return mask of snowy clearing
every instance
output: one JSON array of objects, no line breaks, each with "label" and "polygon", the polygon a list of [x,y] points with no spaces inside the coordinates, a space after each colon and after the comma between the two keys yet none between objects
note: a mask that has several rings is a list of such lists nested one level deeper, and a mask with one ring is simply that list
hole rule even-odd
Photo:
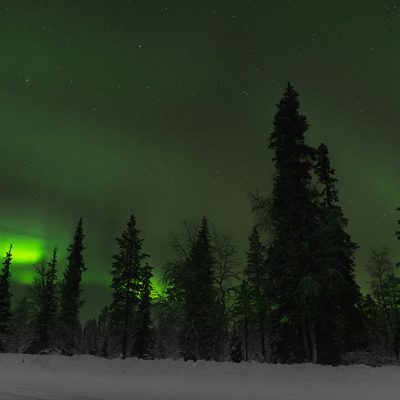
[{"label": "snowy clearing", "polygon": [[7,400],[60,400],[69,399],[92,400],[105,399],[109,400],[130,399],[140,400],[165,399],[188,399],[195,400],[212,399],[249,400],[253,399],[294,400],[322,400],[327,399],[370,400],[398,399],[400,391],[400,367],[392,366],[377,368],[360,365],[355,366],[327,367],[308,364],[298,365],[272,365],[252,363],[243,363],[239,364],[208,362],[188,362],[168,360],[146,361],[135,359],[119,360],[110,360],[84,355],[70,357],[14,354],[0,354],[0,400]]}]

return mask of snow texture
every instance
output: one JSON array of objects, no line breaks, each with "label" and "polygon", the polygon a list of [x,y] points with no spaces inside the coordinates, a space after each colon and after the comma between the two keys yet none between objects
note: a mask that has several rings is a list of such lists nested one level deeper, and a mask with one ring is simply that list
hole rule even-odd
[{"label": "snow texture", "polygon": [[250,400],[254,399],[273,400],[327,400],[389,400],[399,399],[400,387],[400,367],[394,366],[374,368],[363,365],[332,367],[308,364],[296,365],[273,365],[253,363],[221,363],[200,361],[196,362],[188,362],[169,360],[145,361],[133,358],[125,360],[118,359],[110,360],[84,355],[79,355],[70,357],[51,355],[0,354],[0,400],[30,400],[34,399],[59,400],[69,399],[90,400],[118,400],[123,399],[146,400],[162,399],[187,400]]}]

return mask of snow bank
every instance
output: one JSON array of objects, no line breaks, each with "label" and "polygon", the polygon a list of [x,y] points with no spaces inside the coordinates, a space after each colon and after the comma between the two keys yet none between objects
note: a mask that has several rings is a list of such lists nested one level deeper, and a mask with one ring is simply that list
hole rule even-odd
[{"label": "snow bank", "polygon": [[221,400],[250,400],[255,399],[272,400],[322,400],[326,399],[343,400],[399,400],[400,386],[400,367],[394,366],[375,368],[361,365],[336,367],[316,366],[311,364],[295,365],[273,365],[253,363],[232,364],[200,361],[196,362],[188,362],[168,360],[146,361],[135,359],[119,360],[108,360],[85,355],[79,355],[70,357],[12,354],[0,354],[0,400],[32,399],[59,400],[69,399],[90,400],[118,400],[123,399],[146,400],[160,399]]}]

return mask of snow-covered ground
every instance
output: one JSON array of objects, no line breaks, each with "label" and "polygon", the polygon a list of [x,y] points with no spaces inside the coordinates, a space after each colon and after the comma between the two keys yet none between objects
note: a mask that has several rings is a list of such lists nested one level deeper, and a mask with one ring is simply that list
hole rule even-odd
[{"label": "snow-covered ground", "polygon": [[252,363],[243,363],[239,364],[208,362],[188,362],[168,360],[146,361],[135,359],[119,360],[109,360],[83,355],[69,357],[11,354],[0,354],[0,400],[41,399],[61,400],[68,399],[91,400],[105,399],[110,400],[128,399],[137,400],[170,399],[178,400],[183,399],[198,400],[202,399],[231,400],[273,399],[314,400],[332,399],[337,400],[396,400],[400,398],[400,367],[392,366],[374,368],[361,365],[345,367],[325,367],[308,364],[302,365],[272,365]]}]

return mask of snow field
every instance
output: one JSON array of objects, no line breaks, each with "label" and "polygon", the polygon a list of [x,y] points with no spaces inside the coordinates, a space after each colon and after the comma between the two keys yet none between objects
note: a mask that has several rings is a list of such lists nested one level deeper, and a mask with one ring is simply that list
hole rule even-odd
[{"label": "snow field", "polygon": [[70,357],[57,356],[10,354],[0,354],[0,400],[65,400],[69,399],[90,400],[151,400],[155,399],[194,400],[250,400],[254,399],[273,400],[394,400],[400,399],[400,367],[390,366],[375,368],[362,365],[333,367],[308,364],[294,365],[275,365],[252,363],[244,363],[236,364],[199,361],[195,362],[174,361],[170,359],[164,360],[146,361],[132,358],[125,360],[117,359],[109,360],[86,355],[78,355]]}]

